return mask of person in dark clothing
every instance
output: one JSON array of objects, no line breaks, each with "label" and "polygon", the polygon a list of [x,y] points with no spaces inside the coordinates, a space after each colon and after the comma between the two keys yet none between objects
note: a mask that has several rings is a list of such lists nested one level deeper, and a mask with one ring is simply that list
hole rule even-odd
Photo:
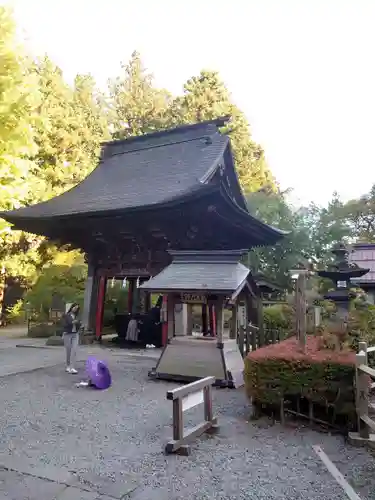
[{"label": "person in dark clothing", "polygon": [[63,326],[63,336],[64,344],[66,352],[66,372],[72,374],[77,374],[77,370],[74,368],[74,364],[76,357],[77,349],[79,341],[79,334],[81,323],[78,318],[79,310],[79,306],[77,303],[73,303],[67,312],[64,317]]}]

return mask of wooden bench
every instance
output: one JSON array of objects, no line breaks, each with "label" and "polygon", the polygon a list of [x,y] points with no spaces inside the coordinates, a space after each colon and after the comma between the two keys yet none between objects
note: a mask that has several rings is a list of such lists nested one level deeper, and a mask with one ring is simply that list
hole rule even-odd
[{"label": "wooden bench", "polygon": [[[176,453],[184,455],[189,455],[190,451],[189,442],[204,433],[214,434],[218,431],[217,418],[213,416],[212,399],[212,386],[215,382],[215,377],[207,377],[176,389],[167,392],[166,399],[173,402],[173,439],[166,444],[165,451],[167,454]],[[184,430],[183,419],[183,413],[188,410],[203,403],[204,407],[204,421],[198,425],[188,430]]]}]

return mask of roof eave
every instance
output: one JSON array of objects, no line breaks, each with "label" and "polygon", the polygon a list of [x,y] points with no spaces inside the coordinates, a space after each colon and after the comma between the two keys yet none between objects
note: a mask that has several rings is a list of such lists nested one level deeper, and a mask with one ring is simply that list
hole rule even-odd
[{"label": "roof eave", "polygon": [[[247,211],[243,210],[236,204],[231,199],[225,189],[221,186],[220,193],[221,191],[222,198],[230,208],[233,213],[238,217],[238,224],[234,222],[233,225],[239,225],[240,224],[241,229],[250,233],[253,234],[254,230],[254,226],[258,228],[261,233],[265,234],[270,241],[268,244],[272,244],[276,243],[281,240],[291,232],[278,229],[263,222],[259,220]],[[263,243],[265,245],[268,243]]]},{"label": "roof eave", "polygon": [[139,286],[140,289],[156,293],[164,293],[168,294],[175,293],[184,293],[184,292],[200,294],[209,295],[229,295],[233,293],[233,290],[227,289],[215,289],[193,288],[175,288],[163,287],[165,288],[159,287],[147,286],[147,282],[146,282]]},{"label": "roof eave", "polygon": [[[107,217],[113,215],[127,215],[138,212],[146,212],[171,208],[205,196],[218,190],[217,186],[211,185],[197,184],[195,189],[188,192],[182,195],[161,203],[143,206],[132,207],[121,209],[105,210],[97,212],[88,212],[62,215],[38,216],[22,216],[22,209],[6,212],[0,210],[0,218],[4,219],[15,226],[15,229],[28,230],[26,226],[29,223],[43,222],[48,223],[57,220],[61,221],[74,219],[78,220],[82,218],[96,218]],[[26,227],[21,227],[23,225]]]}]

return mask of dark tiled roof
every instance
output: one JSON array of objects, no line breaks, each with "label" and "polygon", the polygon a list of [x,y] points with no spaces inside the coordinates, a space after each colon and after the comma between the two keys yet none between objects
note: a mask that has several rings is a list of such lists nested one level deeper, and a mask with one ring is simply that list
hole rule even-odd
[{"label": "dark tiled roof", "polygon": [[[229,138],[218,131],[218,127],[223,126],[228,119],[224,118],[217,120],[179,127],[129,139],[106,143],[103,148],[100,163],[92,173],[74,188],[46,202],[8,212],[0,212],[0,216],[14,224],[15,228],[38,234],[50,235],[52,226],[55,237],[59,231],[65,231],[64,226],[59,224],[64,218],[78,220],[77,226],[82,228],[82,220],[77,216],[102,216],[123,215],[150,208],[153,210],[176,203],[190,202],[193,196],[202,196],[214,192],[225,206],[221,214],[220,210],[214,213],[219,223],[223,220],[223,227],[236,227],[241,235],[243,246],[249,247],[276,243],[287,233],[271,227],[253,217],[247,210],[245,201],[234,170]],[[229,190],[214,177],[219,166],[225,164],[231,178]],[[230,175],[231,168],[234,175]]]},{"label": "dark tiled roof", "polygon": [[170,252],[174,261],[157,275],[139,287],[142,289],[156,291],[200,291],[235,292],[248,278],[250,273],[249,269],[239,262],[238,262],[243,252],[234,251],[232,252]]},{"label": "dark tiled roof", "polygon": [[6,217],[29,218],[55,217],[86,213],[98,213],[116,210],[123,210],[163,204],[193,192],[203,187],[210,172],[215,170],[229,142],[228,137],[220,134],[215,123],[188,126],[126,140],[108,143],[104,148],[101,161],[98,166],[90,175],[74,188],[46,202],[2,214]]}]

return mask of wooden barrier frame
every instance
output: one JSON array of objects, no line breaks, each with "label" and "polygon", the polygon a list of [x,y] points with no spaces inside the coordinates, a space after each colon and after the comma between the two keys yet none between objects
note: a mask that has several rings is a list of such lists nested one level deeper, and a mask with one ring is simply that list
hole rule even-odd
[{"label": "wooden barrier frame", "polygon": [[[212,386],[215,382],[215,377],[210,376],[167,392],[166,396],[167,400],[173,401],[173,439],[167,443],[165,450],[166,454],[177,453],[184,455],[189,455],[190,449],[187,443],[204,433],[214,434],[218,431],[217,418],[213,416],[212,399]],[[203,403],[204,405],[204,421],[200,424],[184,432],[183,421],[183,412],[196,406]]]},{"label": "wooden barrier frame", "polygon": [[368,366],[368,352],[375,352],[375,346],[368,348],[366,342],[359,342],[359,352],[356,356],[356,372],[355,379],[356,399],[357,421],[358,433],[349,433],[350,439],[354,442],[375,443],[375,422],[369,415],[369,407],[372,406],[369,402],[369,396],[370,390],[374,388],[374,383],[369,384],[369,377],[375,380],[375,369]]}]

